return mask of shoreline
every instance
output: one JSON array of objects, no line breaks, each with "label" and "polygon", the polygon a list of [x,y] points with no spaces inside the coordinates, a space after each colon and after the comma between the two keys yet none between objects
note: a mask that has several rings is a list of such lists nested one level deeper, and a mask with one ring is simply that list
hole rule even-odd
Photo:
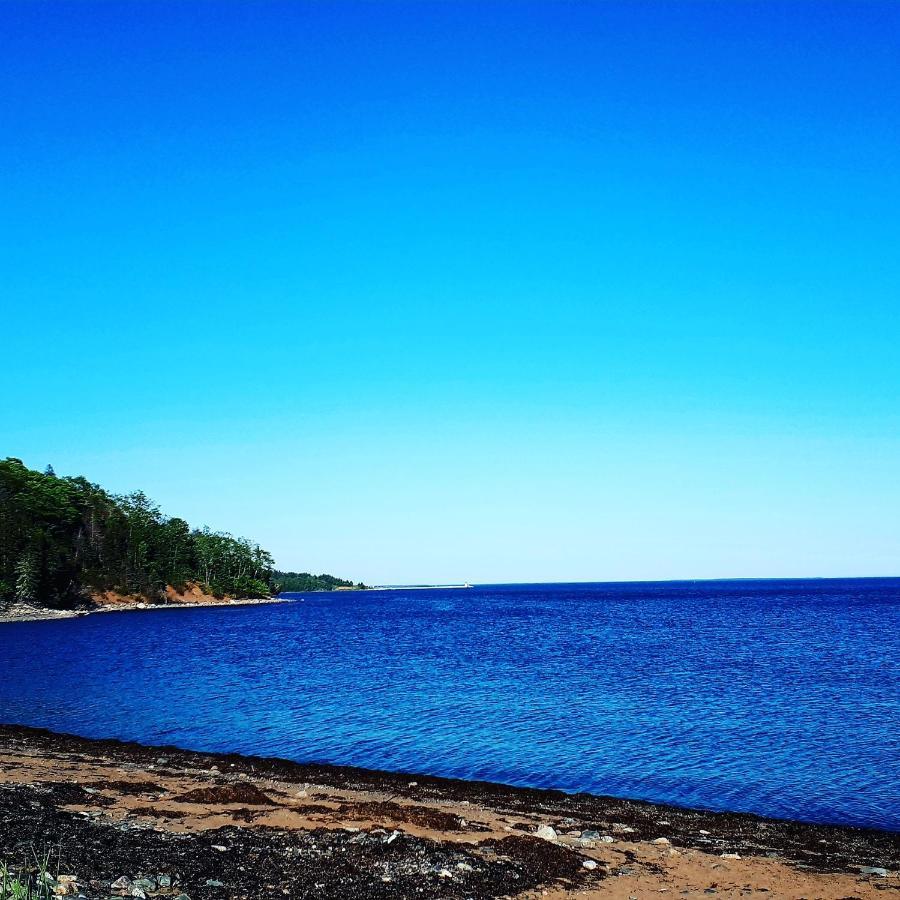
[{"label": "shoreline", "polygon": [[26,604],[17,604],[4,608],[0,607],[0,624],[8,624],[16,622],[29,622],[79,618],[95,614],[105,614],[121,612],[169,610],[211,607],[228,607],[261,605],[297,602],[290,598],[273,597],[269,598],[255,598],[193,601],[180,601],[156,604],[143,602],[128,602],[97,605],[79,609],[57,609],[46,607],[37,607]]},{"label": "shoreline", "polygon": [[65,870],[79,879],[80,892],[89,898],[110,897],[115,879],[177,877],[178,891],[192,899],[261,895],[376,898],[457,897],[645,898],[667,892],[741,897],[758,890],[772,897],[870,898],[900,888],[900,833],[769,819],[748,814],[712,812],[600,796],[329,765],[84,738],[15,725],[0,725],[0,860],[37,839],[61,844]]}]

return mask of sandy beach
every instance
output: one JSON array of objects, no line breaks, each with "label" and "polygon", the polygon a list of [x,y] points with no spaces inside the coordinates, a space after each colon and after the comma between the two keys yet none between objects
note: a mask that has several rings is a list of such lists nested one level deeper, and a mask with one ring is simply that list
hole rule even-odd
[{"label": "sandy beach", "polygon": [[736,814],[703,812],[622,800],[418,776],[83,739],[15,726],[0,726],[0,857],[11,865],[30,857],[32,847],[51,853],[61,879],[57,890],[96,899],[119,895],[206,898],[279,896],[341,898],[636,898],[687,896],[810,898],[868,898],[900,895],[900,834],[786,822]]}]

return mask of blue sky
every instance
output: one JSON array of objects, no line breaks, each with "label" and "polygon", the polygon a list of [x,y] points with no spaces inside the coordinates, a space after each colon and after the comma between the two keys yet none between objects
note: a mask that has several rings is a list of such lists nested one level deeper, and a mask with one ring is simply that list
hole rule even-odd
[{"label": "blue sky", "polygon": [[0,193],[0,280],[3,332],[0,452],[122,491],[141,487],[173,515],[254,537],[285,567],[329,571],[372,582],[658,579],[687,577],[900,574],[900,58],[900,5],[889,3],[386,3],[342,4],[36,3],[0,4]]}]

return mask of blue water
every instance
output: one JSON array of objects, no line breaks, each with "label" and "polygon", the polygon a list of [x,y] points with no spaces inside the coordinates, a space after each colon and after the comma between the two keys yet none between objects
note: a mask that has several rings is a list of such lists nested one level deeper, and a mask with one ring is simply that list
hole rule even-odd
[{"label": "blue water", "polygon": [[467,589],[314,594],[290,605],[118,613],[71,620],[0,625],[0,720],[84,734],[337,763],[595,792],[686,805],[900,830],[900,580],[840,580],[505,586]]}]

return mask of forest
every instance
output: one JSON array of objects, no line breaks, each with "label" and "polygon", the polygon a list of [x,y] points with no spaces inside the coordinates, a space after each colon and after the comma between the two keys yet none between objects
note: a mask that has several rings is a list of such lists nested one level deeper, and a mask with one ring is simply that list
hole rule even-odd
[{"label": "forest", "polygon": [[341,589],[366,589],[362,582],[355,584],[351,581],[338,578],[327,574],[315,575],[308,573],[285,572],[275,571],[273,577],[276,592],[288,593],[293,592],[327,591]]},{"label": "forest", "polygon": [[[8,458],[0,462],[0,603],[20,602],[43,606],[69,607],[85,603],[93,592],[112,591],[145,597],[149,602],[163,601],[167,585],[176,588],[198,583],[207,593],[238,598],[267,596],[280,590],[297,590],[276,583],[273,556],[253,541],[207,528],[193,528],[182,518],[166,516],[141,490],[122,495],[112,494],[83,477],[58,477],[50,466],[43,472],[27,468],[20,459]],[[302,590],[321,590],[350,583],[332,577],[279,573],[282,579],[307,578],[316,584]]]}]

